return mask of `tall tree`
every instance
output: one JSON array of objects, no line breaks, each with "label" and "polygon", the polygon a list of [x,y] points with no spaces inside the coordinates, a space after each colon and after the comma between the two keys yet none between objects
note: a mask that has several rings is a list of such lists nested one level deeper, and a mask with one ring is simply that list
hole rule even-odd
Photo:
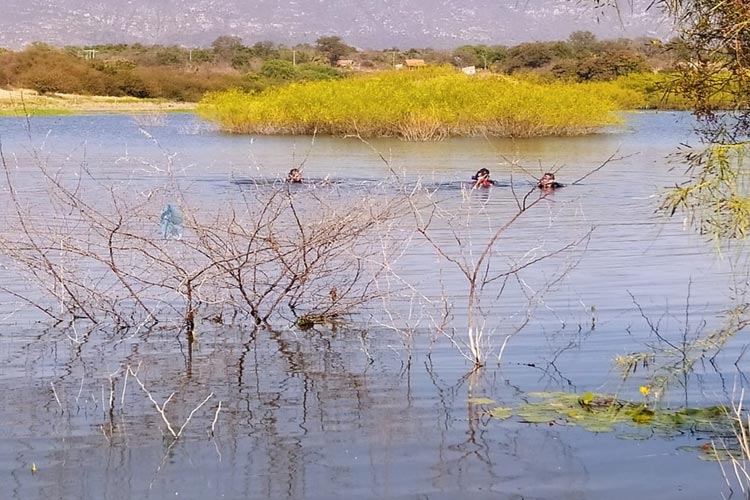
[{"label": "tall tree", "polygon": [[242,47],[242,40],[240,37],[228,35],[223,35],[218,37],[212,42],[211,46],[215,53],[218,60],[225,62],[230,62],[238,49]]},{"label": "tall tree", "polygon": [[[745,238],[750,234],[750,170],[746,167],[750,159],[750,45],[750,5],[747,0],[655,0],[655,5],[671,16],[679,33],[677,43],[687,60],[679,65],[677,74],[669,90],[687,98],[692,105],[698,122],[696,129],[703,142],[703,147],[687,152],[684,156],[691,175],[690,179],[669,191],[661,207],[670,215],[681,209],[703,234],[722,239]],[[592,0],[597,7],[616,6],[629,0]]]},{"label": "tall tree", "polygon": [[598,50],[598,43],[594,34],[589,31],[576,31],[569,36],[568,41],[571,46],[573,52],[573,56],[577,58],[581,58],[590,56]]},{"label": "tall tree", "polygon": [[[679,44],[681,50],[689,59],[679,67],[678,77],[671,88],[690,99],[702,126],[701,131],[708,142],[718,141],[723,142],[746,138],[750,133],[750,34],[750,3],[746,0],[655,0],[654,4],[673,18],[678,31],[678,39],[670,44]],[[632,4],[632,0],[593,0],[597,7],[613,6],[619,10],[625,2]],[[727,102],[732,102],[732,120],[720,120],[717,111],[720,103],[725,109]]]},{"label": "tall tree", "polygon": [[703,234],[721,238],[744,238],[750,235],[750,171],[747,167],[750,156],[750,37],[750,4],[745,0],[659,0],[658,4],[675,18],[678,27],[680,43],[690,59],[680,65],[678,75],[672,85],[672,90],[690,99],[698,121],[697,131],[703,139],[704,147],[685,156],[691,173],[691,179],[672,190],[665,200],[664,209],[671,214],[682,208]]},{"label": "tall tree", "polygon": [[316,49],[323,54],[331,65],[335,65],[338,60],[351,53],[355,49],[344,43],[340,37],[336,36],[324,36],[326,37],[321,37],[316,40]]}]

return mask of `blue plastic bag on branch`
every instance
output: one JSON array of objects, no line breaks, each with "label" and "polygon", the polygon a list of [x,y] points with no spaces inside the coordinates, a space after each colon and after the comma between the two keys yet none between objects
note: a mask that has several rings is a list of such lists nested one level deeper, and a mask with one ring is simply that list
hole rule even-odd
[{"label": "blue plastic bag on branch", "polygon": [[162,234],[165,239],[181,239],[182,235],[182,228],[183,220],[179,208],[171,204],[167,204],[160,217],[161,223],[161,230]]}]

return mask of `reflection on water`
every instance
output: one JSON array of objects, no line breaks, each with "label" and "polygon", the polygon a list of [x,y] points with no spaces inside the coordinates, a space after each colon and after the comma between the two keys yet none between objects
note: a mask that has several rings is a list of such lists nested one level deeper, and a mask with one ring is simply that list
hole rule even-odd
[{"label": "reflection on water", "polygon": [[[581,431],[490,420],[480,406],[467,403],[469,394],[492,398],[502,405],[512,404],[523,393],[495,370],[474,378],[460,377],[450,349],[434,349],[431,359],[417,353],[408,365],[398,341],[379,331],[370,348],[379,354],[370,366],[351,335],[324,333],[209,331],[191,357],[175,348],[176,339],[153,334],[141,342],[128,338],[97,342],[106,332],[95,332],[77,354],[66,341],[35,340],[16,346],[13,364],[41,372],[3,376],[2,388],[7,397],[0,413],[4,421],[0,462],[8,480],[3,483],[5,498],[163,498],[167,496],[229,498],[411,498],[418,496],[442,498],[596,498],[603,494],[627,499],[637,492],[650,496],[670,482],[664,498],[684,498],[683,486],[709,497],[721,488],[720,475],[691,455],[674,451],[677,445],[690,439],[667,442],[619,441],[612,435],[592,436]],[[166,412],[175,425],[181,425],[193,408],[212,391],[215,398],[191,419],[180,442],[170,448],[164,425],[145,393],[117,367],[132,366],[160,405],[174,392]],[[209,433],[220,401],[222,406],[212,437]],[[701,473],[699,478],[683,474],[686,469]],[[110,388],[114,390],[114,409],[110,411]],[[32,475],[29,468],[33,461],[39,470]]]},{"label": "reflection on water", "polygon": [[[654,194],[677,180],[667,155],[689,138],[689,118],[679,113],[630,115],[627,127],[591,137],[523,140],[458,139],[426,145],[379,139],[370,143],[332,138],[224,136],[189,115],[168,116],[154,122],[125,116],[34,118],[28,131],[22,119],[0,119],[3,152],[17,178],[35,160],[64,171],[85,163],[93,177],[139,193],[158,187],[170,171],[198,205],[210,210],[256,189],[282,182],[289,168],[302,166],[306,182],[294,191],[345,198],[423,186],[448,214],[461,214],[461,226],[443,222],[430,226],[430,235],[452,255],[471,263],[491,232],[508,220],[528,192],[535,205],[493,245],[492,263],[500,268],[550,253],[593,231],[586,244],[537,263],[513,283],[487,285],[479,305],[496,353],[505,333],[528,322],[507,344],[502,361],[468,377],[470,366],[434,327],[447,296],[457,340],[464,339],[468,291],[465,278],[431,246],[416,238],[392,267],[399,278],[388,298],[356,320],[368,328],[315,329],[303,332],[281,325],[276,330],[202,325],[193,349],[171,328],[113,333],[108,329],[50,328],[31,306],[7,294],[0,307],[3,329],[0,345],[0,390],[6,395],[0,409],[0,498],[9,498],[501,498],[699,498],[716,496],[725,488],[719,467],[676,449],[680,444],[695,444],[695,436],[634,442],[569,428],[493,420],[470,397],[492,398],[500,406],[513,406],[531,390],[611,391],[632,399],[649,374],[638,372],[624,384],[611,362],[616,355],[642,350],[653,339],[643,315],[658,322],[660,333],[670,339],[721,323],[720,312],[731,305],[732,259],[719,260],[710,245],[682,229],[680,221],[663,221],[654,211]],[[699,364],[685,387],[671,386],[664,402],[705,404],[728,401],[734,383],[745,383],[733,364],[741,355],[742,342],[734,342],[712,363]],[[555,169],[558,180],[569,185],[613,155],[620,158],[577,185],[570,185],[540,200],[533,184],[542,172]],[[471,175],[480,167],[489,168],[500,185],[480,192],[466,189]],[[29,175],[22,188],[29,193],[44,193],[38,180]],[[159,410],[176,430],[188,421],[178,442],[172,440]],[[3,287],[29,286],[6,272]],[[474,246],[452,246],[458,237]]]}]

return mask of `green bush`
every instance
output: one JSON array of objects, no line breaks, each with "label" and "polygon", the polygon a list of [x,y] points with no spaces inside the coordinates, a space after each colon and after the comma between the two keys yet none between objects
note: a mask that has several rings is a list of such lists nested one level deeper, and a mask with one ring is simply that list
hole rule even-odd
[{"label": "green bush", "polygon": [[342,75],[333,67],[315,63],[304,63],[297,66],[297,79],[301,81],[306,81],[325,80],[341,78]]},{"label": "green bush", "polygon": [[276,59],[272,59],[264,62],[259,73],[263,76],[267,78],[281,80],[286,80],[290,81],[295,79],[298,73],[296,67],[289,61]]}]

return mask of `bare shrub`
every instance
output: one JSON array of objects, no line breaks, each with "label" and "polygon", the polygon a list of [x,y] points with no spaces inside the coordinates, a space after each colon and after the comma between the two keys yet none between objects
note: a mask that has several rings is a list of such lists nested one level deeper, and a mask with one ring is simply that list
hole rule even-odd
[{"label": "bare shrub", "polygon": [[[456,212],[446,212],[437,204],[412,205],[418,233],[432,248],[442,265],[447,265],[460,273],[462,283],[443,284],[441,320],[435,324],[439,331],[450,339],[463,355],[477,367],[484,365],[491,354],[496,353],[499,361],[509,340],[525,328],[533,317],[536,307],[541,304],[546,291],[558,284],[577,263],[582,253],[573,250],[584,250],[593,230],[587,228],[563,241],[554,243],[549,249],[542,240],[528,246],[518,245],[514,228],[521,224],[525,214],[545,200],[546,194],[535,194],[533,202],[520,204],[518,210],[500,219],[486,211],[486,201],[472,192],[466,192],[462,204]],[[537,264],[565,253],[572,254],[572,259],[543,274],[536,271]],[[444,320],[454,307],[465,307],[466,321],[464,336],[456,334],[465,328]],[[526,305],[519,310],[512,310],[503,315],[502,297],[507,294],[523,297]],[[503,338],[499,348],[493,340],[498,334]],[[538,279],[532,279],[524,274],[527,270]]]},{"label": "bare shrub", "polygon": [[[440,334],[448,338],[458,351],[477,368],[483,366],[491,354],[496,353],[499,362],[509,340],[527,326],[547,291],[558,284],[578,262],[583,254],[594,228],[584,224],[577,235],[566,234],[548,246],[544,234],[529,233],[527,225],[531,212],[547,203],[549,193],[537,189],[535,185],[522,194],[511,188],[512,198],[504,205],[511,210],[499,216],[496,210],[489,210],[491,197],[485,191],[465,186],[461,192],[461,201],[455,206],[455,196],[445,196],[438,190],[400,183],[402,194],[410,209],[416,234],[412,245],[426,244],[436,260],[426,288],[405,278],[403,299],[410,304],[407,315],[398,315],[386,308],[390,322],[402,324],[401,330],[412,331],[414,322],[426,321]],[[503,308],[502,296],[513,293],[524,298],[525,306],[520,310]],[[542,274],[536,269],[541,262],[556,257],[567,258],[550,270]],[[443,267],[450,268],[460,276],[460,282],[443,277]],[[390,159],[375,151],[398,180],[399,176],[392,168]],[[466,325],[458,325],[455,320],[456,314],[466,318]],[[555,226],[551,218],[541,230],[546,232]],[[494,341],[499,334],[503,339],[499,346]],[[594,171],[598,170],[615,158],[611,157]],[[401,277],[401,270],[395,269],[392,275]]]},{"label": "bare shrub", "polygon": [[[33,286],[22,289],[1,288],[59,322],[111,323],[121,329],[143,329],[159,324],[182,329],[191,342],[200,323],[249,323],[252,327],[285,324],[304,329],[320,324],[336,324],[354,311],[370,306],[377,297],[384,307],[370,315],[380,325],[388,324],[409,336],[423,320],[452,343],[475,367],[482,366],[493,352],[499,361],[509,340],[528,325],[545,292],[558,284],[579,260],[593,229],[583,226],[578,234],[556,235],[548,245],[545,237],[528,230],[525,223],[541,224],[542,235],[554,229],[553,214],[538,220],[528,217],[532,210],[547,205],[547,194],[532,186],[525,194],[512,189],[503,215],[488,209],[489,198],[474,190],[462,190],[460,200],[409,182],[392,170],[392,181],[352,193],[349,185],[344,196],[336,185],[296,186],[280,183],[245,183],[222,206],[202,207],[172,164],[172,156],[165,151],[165,165],[146,165],[152,176],[122,180],[101,179],[83,162],[74,168],[52,168],[37,155],[33,169],[33,189],[17,190],[19,178],[0,151],[11,206],[0,239],[0,254]],[[398,260],[404,253],[426,252],[435,259],[435,273],[426,285],[403,271]],[[511,293],[526,302],[519,311],[505,306],[502,297]],[[554,267],[542,273],[531,270],[546,260],[558,258]],[[443,279],[442,271],[447,270],[460,281]],[[458,325],[454,317],[466,318],[466,325]],[[389,168],[391,163],[376,151]]]},{"label": "bare shrub", "polygon": [[[295,321],[307,326],[340,318],[372,298],[374,282],[383,268],[381,250],[370,243],[397,217],[405,204],[384,194],[342,199],[334,188],[294,190],[284,184],[245,185],[240,197],[218,210],[205,210],[189,198],[167,164],[164,183],[159,189],[140,189],[136,181],[120,182],[100,181],[84,162],[74,171],[54,170],[39,159],[35,166],[36,192],[18,191],[14,171],[3,155],[2,159],[12,210],[6,217],[4,234],[0,237],[0,252],[37,287],[32,292],[5,290],[58,321],[84,319],[97,323],[110,321],[122,328],[161,323],[183,326],[191,340],[197,321],[208,319],[217,322],[250,320],[254,326],[278,321]],[[179,226],[179,231],[165,230],[164,222]],[[164,221],[169,209],[171,214],[176,220]]]}]

